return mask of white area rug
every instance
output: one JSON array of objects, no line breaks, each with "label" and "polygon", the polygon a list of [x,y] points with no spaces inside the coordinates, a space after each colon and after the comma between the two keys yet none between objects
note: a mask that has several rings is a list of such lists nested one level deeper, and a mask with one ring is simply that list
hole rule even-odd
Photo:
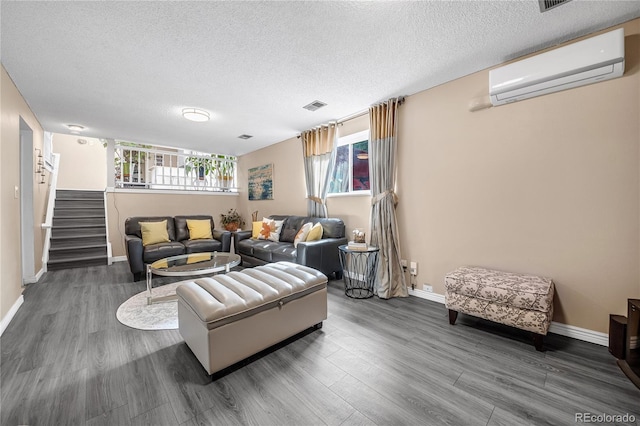
[{"label": "white area rug", "polygon": [[[118,309],[116,315],[118,320],[123,324],[130,327],[143,330],[155,330],[178,329],[178,317],[177,300],[175,300],[147,305],[147,290],[135,295],[123,303]],[[153,289],[153,297],[163,296],[175,293],[176,287],[181,283],[174,283],[160,286]]]}]

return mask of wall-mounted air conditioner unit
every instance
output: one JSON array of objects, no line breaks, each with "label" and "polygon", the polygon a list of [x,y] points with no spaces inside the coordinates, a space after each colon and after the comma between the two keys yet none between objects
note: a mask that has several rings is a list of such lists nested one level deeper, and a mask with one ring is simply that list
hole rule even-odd
[{"label": "wall-mounted air conditioner unit", "polygon": [[616,30],[540,54],[490,71],[489,76],[489,88],[491,103],[496,106],[572,88],[622,76],[624,72],[624,33],[622,28]]}]

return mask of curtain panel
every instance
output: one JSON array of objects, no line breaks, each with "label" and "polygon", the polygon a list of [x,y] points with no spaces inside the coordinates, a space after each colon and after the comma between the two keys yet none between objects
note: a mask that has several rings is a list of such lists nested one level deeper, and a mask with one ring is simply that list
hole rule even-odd
[{"label": "curtain panel", "polygon": [[326,206],[326,198],[328,190],[330,177],[334,166],[338,133],[338,127],[337,123],[332,123],[303,132],[301,136],[303,147],[304,164],[307,195],[307,215],[315,217],[328,217],[328,212]]},{"label": "curtain panel", "polygon": [[396,217],[396,208],[398,199],[395,193],[396,169],[397,127],[398,107],[404,100],[395,98],[383,103],[372,106],[369,111],[370,119],[369,159],[370,177],[370,185],[372,198],[371,219],[371,244],[380,248],[379,264],[376,282],[377,293],[380,298],[407,297],[408,293],[404,273],[401,262],[399,235]]}]

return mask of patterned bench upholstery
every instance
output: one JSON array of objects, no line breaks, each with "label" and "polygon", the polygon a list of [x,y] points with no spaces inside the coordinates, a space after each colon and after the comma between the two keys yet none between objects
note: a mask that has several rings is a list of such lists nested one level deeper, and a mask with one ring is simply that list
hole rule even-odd
[{"label": "patterned bench upholstery", "polygon": [[457,268],[445,276],[445,303],[448,310],[450,324],[455,324],[458,311],[467,314],[532,332],[534,337],[534,342],[537,350],[542,350],[542,337],[547,334],[553,315],[554,282],[550,279],[538,276],[504,272],[477,267],[467,267]]}]

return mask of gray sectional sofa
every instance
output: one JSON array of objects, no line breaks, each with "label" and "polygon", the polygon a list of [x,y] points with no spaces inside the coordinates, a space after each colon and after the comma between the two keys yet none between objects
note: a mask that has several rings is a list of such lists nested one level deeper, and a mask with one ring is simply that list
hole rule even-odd
[{"label": "gray sectional sofa", "polygon": [[[279,242],[251,238],[252,230],[240,231],[233,233],[235,252],[241,256],[243,266],[256,266],[274,262],[285,261],[292,262],[317,269],[329,277],[334,274],[336,278],[341,278],[342,270],[339,258],[338,246],[347,244],[344,221],[337,218],[322,218],[301,216],[279,215],[271,215],[270,220],[284,220]],[[301,242],[295,248],[293,241],[296,233],[307,221],[315,224],[320,222],[323,228],[323,235],[321,240],[309,242]]]}]

